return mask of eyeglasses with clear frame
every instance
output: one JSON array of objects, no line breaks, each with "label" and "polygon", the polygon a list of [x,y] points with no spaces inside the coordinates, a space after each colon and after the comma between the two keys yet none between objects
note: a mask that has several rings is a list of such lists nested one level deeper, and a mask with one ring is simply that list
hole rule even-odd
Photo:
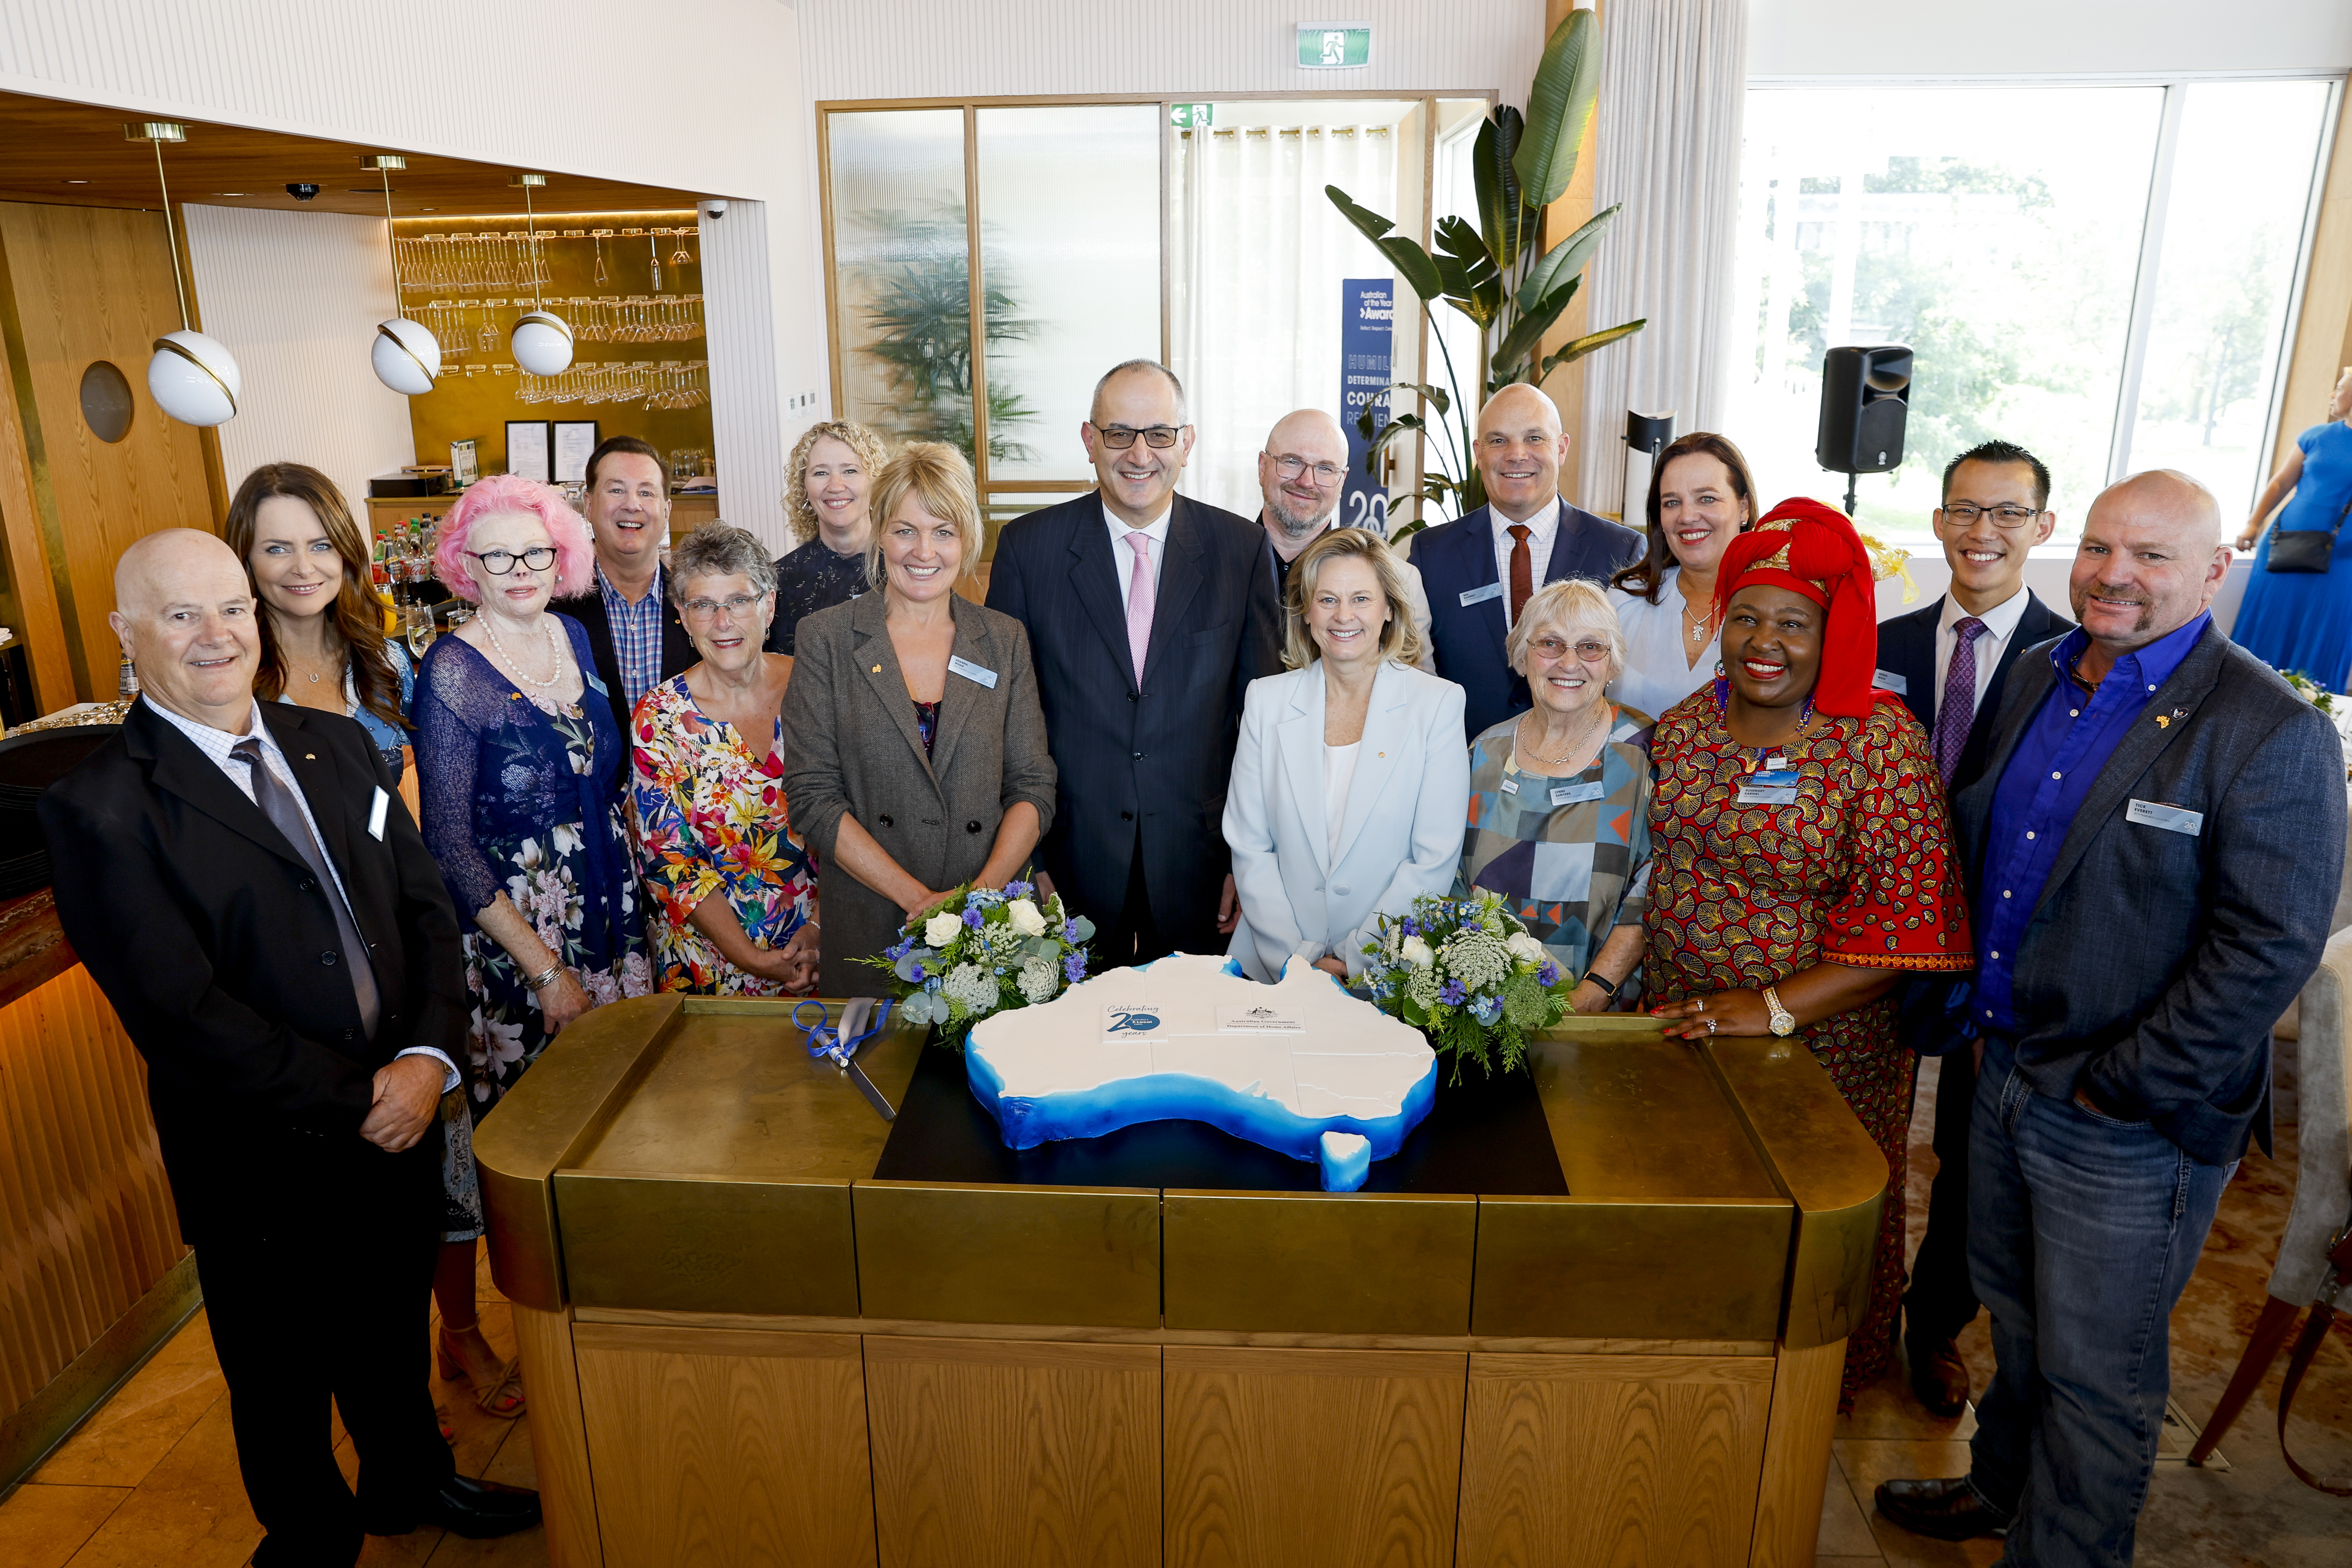
[{"label": "eyeglasses with clear frame", "polygon": [[554,547],[542,545],[517,552],[496,549],[486,552],[465,552],[468,556],[480,563],[485,571],[494,576],[509,575],[519,560],[528,570],[535,572],[546,570],[556,563],[557,552]]},{"label": "eyeglasses with clear frame", "polygon": [[1155,426],[1139,428],[1117,425],[1096,426],[1098,435],[1109,449],[1121,451],[1130,449],[1139,435],[1148,447],[1166,450],[1173,447],[1185,426]]},{"label": "eyeglasses with clear frame", "polygon": [[1344,467],[1325,462],[1310,464],[1304,458],[1294,455],[1277,457],[1268,452],[1267,457],[1274,461],[1278,474],[1286,481],[1295,482],[1302,474],[1311,471],[1318,484],[1326,487],[1338,483],[1346,474]]},{"label": "eyeglasses with clear frame", "polygon": [[754,594],[738,594],[722,600],[699,597],[687,601],[682,607],[688,616],[698,621],[710,619],[723,607],[731,618],[739,618],[760,602],[762,595]]},{"label": "eyeglasses with clear frame", "polygon": [[1937,509],[1938,514],[1956,529],[1964,530],[1973,526],[1979,517],[1986,517],[2001,531],[2018,531],[2043,514],[2039,510],[2012,504],[1981,507],[1973,502],[1960,501]]},{"label": "eyeglasses with clear frame", "polygon": [[[1571,645],[1556,637],[1543,637],[1531,639],[1528,646],[1530,652],[1539,655],[1548,661],[1556,662],[1570,651]],[[1572,644],[1574,653],[1585,663],[1599,663],[1607,660],[1611,651],[1608,643],[1597,639],[1586,638]]]}]

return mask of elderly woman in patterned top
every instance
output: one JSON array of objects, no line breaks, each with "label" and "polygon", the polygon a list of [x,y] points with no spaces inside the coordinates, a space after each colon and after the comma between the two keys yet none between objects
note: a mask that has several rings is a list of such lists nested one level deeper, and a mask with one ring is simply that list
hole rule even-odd
[{"label": "elderly woman in patterned top", "polygon": [[1616,613],[1599,586],[1565,579],[1547,585],[1528,600],[1506,646],[1509,667],[1528,680],[1534,708],[1482,732],[1471,744],[1468,825],[1455,892],[1482,889],[1503,895],[1564,973],[1577,981],[1570,1001],[1580,1014],[1607,1011],[1641,963],[1649,873],[1650,718],[1606,700],[1604,690],[1624,668],[1625,646]]},{"label": "elderly woman in patterned top", "polygon": [[1966,899],[1953,859],[1948,812],[1925,732],[1892,693],[1872,690],[1876,650],[1872,559],[1847,517],[1821,502],[1787,500],[1727,547],[1717,577],[1724,673],[1661,716],[1654,736],[1653,863],[1644,979],[1669,1037],[1785,1036],[1801,1042],[1826,1070],[1888,1160],[1889,1187],[1874,1258],[1871,1302],[1851,1338],[1844,1366],[1844,1405],[1890,1361],[1903,1274],[1905,1158],[1916,1059],[1897,1037],[1895,984],[1907,974],[1974,968]]},{"label": "elderly woman in patterned top", "polygon": [[632,789],[636,818],[639,868],[655,907],[649,922],[661,988],[704,994],[773,995],[808,993],[816,984],[818,928],[814,876],[807,851],[790,832],[782,787],[786,739],[780,714],[794,660],[762,649],[776,608],[773,564],[757,538],[743,529],[714,523],[694,531],[671,552],[667,584],[701,661],[644,695],[632,721]]}]

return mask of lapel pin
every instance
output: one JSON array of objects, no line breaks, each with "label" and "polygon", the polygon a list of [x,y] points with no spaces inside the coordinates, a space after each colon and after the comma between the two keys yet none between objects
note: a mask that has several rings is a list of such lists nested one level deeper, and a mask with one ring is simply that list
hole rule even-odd
[{"label": "lapel pin", "polygon": [[2159,714],[2156,716],[2155,721],[2160,729],[2168,728],[2171,721],[2170,717]]},{"label": "lapel pin", "polygon": [[305,760],[317,760],[314,753],[304,753]]},{"label": "lapel pin", "polygon": [[882,666],[877,663],[872,667],[871,673],[881,673]]}]

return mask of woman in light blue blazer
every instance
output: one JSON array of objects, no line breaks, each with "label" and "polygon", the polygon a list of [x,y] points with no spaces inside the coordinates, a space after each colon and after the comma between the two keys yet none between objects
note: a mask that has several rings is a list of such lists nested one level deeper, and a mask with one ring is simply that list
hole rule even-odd
[{"label": "woman in light blue blazer", "polygon": [[1460,686],[1412,668],[1421,652],[1401,565],[1383,540],[1363,530],[1333,529],[1319,536],[1296,562],[1286,592],[1286,672],[1249,685],[1223,818],[1241,911],[1228,952],[1254,979],[1271,983],[1295,955],[1343,978],[1359,973],[1380,914],[1403,915],[1418,895],[1447,893],[1462,852],[1470,769],[1461,736],[1465,695]]}]

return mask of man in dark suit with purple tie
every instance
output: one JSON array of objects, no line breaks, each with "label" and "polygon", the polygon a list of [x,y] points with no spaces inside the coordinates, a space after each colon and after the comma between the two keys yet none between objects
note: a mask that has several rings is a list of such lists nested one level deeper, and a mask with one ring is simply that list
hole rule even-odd
[{"label": "man in dark suit with purple tie", "polygon": [[1475,456],[1488,503],[1456,520],[1410,536],[1410,558],[1421,574],[1428,600],[1436,673],[1465,689],[1465,741],[1532,705],[1526,679],[1510,670],[1506,641],[1524,601],[1545,584],[1574,577],[1601,584],[1643,554],[1643,535],[1570,504],[1560,494],[1558,480],[1570,447],[1550,398],[1535,386],[1517,383],[1496,394],[1479,412]]}]

